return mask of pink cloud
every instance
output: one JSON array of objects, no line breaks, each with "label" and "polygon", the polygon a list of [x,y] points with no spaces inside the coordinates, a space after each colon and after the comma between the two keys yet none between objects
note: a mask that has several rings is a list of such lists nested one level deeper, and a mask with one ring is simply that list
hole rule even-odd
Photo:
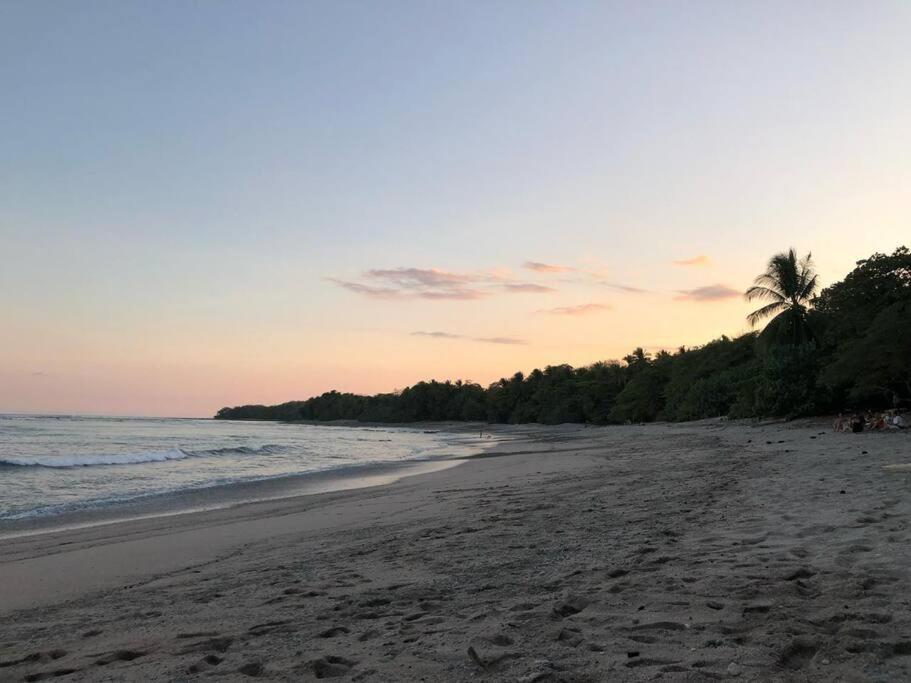
[{"label": "pink cloud", "polygon": [[649,290],[640,288],[619,283],[602,281],[596,284],[616,290],[628,293],[642,294],[651,292]]},{"label": "pink cloud", "polygon": [[546,293],[555,291],[553,288],[532,283],[505,283],[500,286],[506,291],[514,293]]},{"label": "pink cloud", "polygon": [[412,336],[419,336],[440,339],[460,339],[465,338],[461,335],[439,331],[417,331],[410,333]]},{"label": "pink cloud", "polygon": [[507,345],[525,345],[527,342],[521,339],[506,337],[481,337],[479,338],[473,338],[473,341],[485,343]]},{"label": "pink cloud", "polygon": [[436,339],[463,340],[484,343],[506,345],[524,345],[528,342],[524,340],[510,337],[471,337],[463,335],[439,331],[416,331],[409,334],[415,336],[426,337]]},{"label": "pink cloud", "polygon": [[681,301],[708,302],[719,301],[734,298],[739,298],[742,293],[726,285],[720,284],[714,284],[687,290],[678,290],[678,295],[674,300]]},{"label": "pink cloud", "polygon": [[387,299],[462,300],[475,300],[498,293],[542,293],[553,292],[553,288],[538,284],[513,280],[508,270],[498,269],[486,271],[456,272],[433,268],[400,267],[388,269],[372,269],[365,271],[359,281],[334,278],[327,279],[348,290],[368,297]]},{"label": "pink cloud", "polygon": [[373,298],[388,299],[396,299],[401,298],[401,293],[398,289],[383,287],[377,287],[330,277],[326,279],[349,291]]},{"label": "pink cloud", "polygon": [[432,287],[449,287],[477,281],[477,276],[450,272],[434,268],[425,269],[415,268],[396,268],[392,269],[371,269],[366,272],[364,276],[374,279],[384,280],[395,283],[403,287],[413,287],[417,286]]},{"label": "pink cloud", "polygon": [[556,315],[561,315],[576,316],[594,314],[613,309],[610,305],[598,303],[587,303],[572,306],[558,307],[550,309],[544,309],[537,312],[542,313]]},{"label": "pink cloud", "polygon": [[691,258],[673,261],[673,264],[679,266],[686,266],[690,267],[694,266],[699,267],[710,265],[710,259],[705,255],[698,255]]},{"label": "pink cloud", "polygon": [[566,266],[530,261],[526,261],[522,267],[526,269],[541,273],[561,273],[574,271],[574,268]]}]

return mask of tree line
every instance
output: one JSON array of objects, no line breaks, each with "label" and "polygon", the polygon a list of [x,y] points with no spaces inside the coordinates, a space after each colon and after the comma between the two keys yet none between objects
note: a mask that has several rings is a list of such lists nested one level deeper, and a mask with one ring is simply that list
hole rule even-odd
[{"label": "tree line", "polygon": [[219,409],[215,419],[293,420],[387,422],[445,421],[485,421],[495,423],[622,423],[660,420],[679,421],[716,417],[794,417],[851,410],[905,408],[911,405],[911,252],[903,246],[890,255],[877,253],[862,261],[841,281],[819,291],[811,257],[799,258],[793,250],[772,256],[766,269],[744,296],[764,304],[747,318],[752,325],[767,321],[763,329],[733,338],[723,336],[702,346],[648,354],[640,347],[621,360],[600,362],[584,367],[558,365],[512,375],[485,387],[469,381],[426,381],[393,393],[367,396],[331,391],[309,399],[271,406],[249,405]]}]

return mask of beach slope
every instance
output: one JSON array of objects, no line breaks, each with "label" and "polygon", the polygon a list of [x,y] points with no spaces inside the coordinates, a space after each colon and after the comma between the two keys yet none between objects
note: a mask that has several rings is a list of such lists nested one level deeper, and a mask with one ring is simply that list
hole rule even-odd
[{"label": "beach slope", "polygon": [[741,680],[906,680],[911,678],[911,502],[909,496],[911,445],[907,434],[835,434],[815,423],[757,426],[717,421],[710,424],[596,428],[572,427],[497,427],[502,443],[488,454],[447,470],[402,479],[395,484],[0,541],[0,680],[195,680],[218,676],[231,679],[400,681],[443,680],[576,681],[737,678]]}]

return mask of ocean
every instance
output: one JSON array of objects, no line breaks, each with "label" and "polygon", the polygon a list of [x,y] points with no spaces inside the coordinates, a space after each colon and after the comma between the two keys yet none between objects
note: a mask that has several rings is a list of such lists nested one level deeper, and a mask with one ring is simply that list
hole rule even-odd
[{"label": "ocean", "polygon": [[16,415],[0,415],[0,527],[4,522],[56,516],[184,494],[227,489],[249,483],[292,477],[304,482],[309,477],[374,473],[384,468],[393,470],[407,463],[438,462],[476,452],[479,446],[462,436],[428,430],[403,428],[345,427],[260,422],[143,418]]}]

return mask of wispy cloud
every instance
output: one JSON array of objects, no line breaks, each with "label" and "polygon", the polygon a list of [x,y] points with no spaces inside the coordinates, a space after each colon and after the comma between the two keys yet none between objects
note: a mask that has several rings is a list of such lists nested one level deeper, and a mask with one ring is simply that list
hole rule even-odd
[{"label": "wispy cloud", "polygon": [[438,331],[417,331],[410,333],[413,336],[418,336],[442,339],[460,339],[465,338],[461,335]]},{"label": "wispy cloud", "polygon": [[517,293],[547,293],[555,291],[554,288],[533,283],[504,283],[500,287],[508,292]]},{"label": "wispy cloud", "polygon": [[539,310],[538,313],[555,315],[578,316],[594,314],[610,310],[612,309],[611,305],[599,303],[586,303],[577,305],[552,308]]},{"label": "wispy cloud", "polygon": [[560,273],[571,272],[577,269],[571,267],[562,265],[550,264],[532,261],[527,261],[521,266],[525,269],[540,273]]},{"label": "wispy cloud", "polygon": [[463,272],[448,271],[436,268],[399,267],[386,269],[368,269],[358,279],[326,278],[331,282],[352,292],[365,296],[378,299],[470,300],[474,300],[500,293],[515,294],[526,293],[546,293],[554,291],[552,287],[515,279],[507,269],[498,269]]},{"label": "wispy cloud", "polygon": [[654,293],[650,290],[631,285],[611,279],[611,271],[607,268],[594,262],[590,259],[581,259],[589,264],[585,267],[572,267],[533,262],[526,262],[523,267],[545,272],[568,273],[565,277],[559,279],[558,282],[574,285],[605,287],[620,292],[634,294],[641,294]]},{"label": "wispy cloud", "polygon": [[488,294],[476,285],[497,277],[493,275],[473,273],[457,273],[434,268],[425,269],[409,267],[411,268],[372,269],[365,272],[364,277],[370,280],[380,282],[386,287],[397,289],[402,295],[433,300],[475,300]]},{"label": "wispy cloud", "polygon": [[429,300],[474,300],[482,298],[489,295],[489,293],[478,289],[468,288],[454,288],[446,290],[436,291],[435,290],[414,292],[413,296],[419,298]]},{"label": "wispy cloud", "polygon": [[627,293],[642,294],[649,293],[652,291],[649,290],[620,283],[605,281],[600,281],[595,284],[597,284],[612,289]]},{"label": "wispy cloud", "polygon": [[340,279],[328,277],[327,280],[343,288],[358,294],[374,298],[385,299],[396,299],[401,298],[402,294],[399,290],[393,288],[383,287],[377,287]]},{"label": "wispy cloud", "polygon": [[604,273],[598,273],[581,271],[576,271],[578,275],[560,278],[557,282],[565,284],[585,286],[588,287],[602,287],[625,293],[640,294],[652,293],[650,290],[614,281],[604,279]]},{"label": "wispy cloud", "polygon": [[457,334],[440,331],[417,331],[409,333],[413,336],[425,337],[437,339],[463,340],[483,343],[505,345],[524,345],[528,343],[524,340],[510,337],[473,337]]},{"label": "wispy cloud", "polygon": [[528,343],[525,340],[507,337],[480,337],[478,338],[473,338],[473,341],[485,343],[505,345],[524,345]]},{"label": "wispy cloud", "polygon": [[690,258],[672,261],[673,265],[688,267],[700,267],[709,265],[710,261],[709,257],[705,255],[697,255],[697,256]]},{"label": "wispy cloud", "polygon": [[327,280],[351,292],[371,298],[389,300],[470,301],[501,294],[545,294],[557,291],[555,285],[564,284],[591,287],[601,287],[628,294],[646,294],[650,290],[606,279],[604,271],[589,271],[568,266],[529,261],[523,264],[522,268],[544,275],[558,274],[563,277],[538,282],[519,278],[505,268],[459,272],[433,268],[402,267],[368,269],[357,278],[328,277]]},{"label": "wispy cloud", "polygon": [[714,284],[687,290],[679,290],[675,300],[680,301],[711,302],[735,298],[739,298],[742,293],[726,285],[720,284]]},{"label": "wispy cloud", "polygon": [[373,269],[366,271],[365,276],[374,279],[382,280],[394,283],[402,287],[427,287],[438,288],[459,286],[478,281],[479,276],[471,274],[450,272],[434,268],[425,269],[417,268],[400,268],[390,269]]}]

